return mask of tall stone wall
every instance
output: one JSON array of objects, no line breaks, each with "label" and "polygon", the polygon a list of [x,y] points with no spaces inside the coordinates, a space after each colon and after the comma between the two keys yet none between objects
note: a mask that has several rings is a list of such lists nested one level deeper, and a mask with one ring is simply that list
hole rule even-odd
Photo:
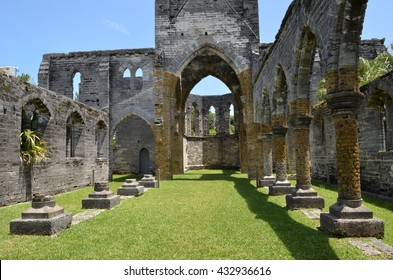
[{"label": "tall stone wall", "polygon": [[[108,180],[108,117],[106,113],[89,107],[65,97],[61,97],[50,91],[22,82],[17,78],[13,78],[6,76],[0,76],[0,156],[2,160],[0,167],[0,206],[28,200],[32,194],[37,192],[52,194],[57,194],[90,185],[93,181]],[[20,151],[19,136],[23,127],[37,128],[37,133],[47,144],[49,158],[43,162],[30,167],[22,163],[20,159]],[[78,143],[74,143],[72,149],[77,149],[78,153],[74,156],[70,156],[67,151],[71,137],[68,131],[70,116],[79,115],[81,129],[78,138],[74,137],[72,141],[78,140]],[[44,112],[41,116],[40,111]]]},{"label": "tall stone wall", "polygon": [[[112,172],[115,174],[128,174],[132,173],[137,174],[145,174],[149,173],[151,174],[155,172],[155,144],[154,135],[151,128],[146,121],[134,115],[132,115],[117,125],[115,138],[113,144],[113,163]],[[147,158],[144,160],[144,152]]]}]

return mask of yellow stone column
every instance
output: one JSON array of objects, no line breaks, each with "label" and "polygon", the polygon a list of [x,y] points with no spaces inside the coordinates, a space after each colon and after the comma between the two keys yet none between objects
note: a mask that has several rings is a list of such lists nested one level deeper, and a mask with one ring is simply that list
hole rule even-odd
[{"label": "yellow stone column", "polygon": [[360,167],[358,141],[358,134],[356,108],[359,100],[364,97],[360,92],[346,91],[328,93],[328,105],[332,111],[334,122],[336,138],[336,155],[338,186],[338,199],[336,203],[329,208],[329,213],[322,213],[320,219],[320,228],[332,234],[347,237],[383,237],[384,233],[384,222],[379,219],[373,218],[373,212],[368,209],[363,205],[361,196],[360,175]]},{"label": "yellow stone column", "polygon": [[291,116],[290,119],[294,132],[295,140],[296,172],[296,188],[293,193],[286,196],[287,207],[291,209],[310,208],[322,209],[324,206],[324,199],[318,196],[316,191],[312,188],[311,181],[311,175],[310,142],[310,125],[312,120],[311,116],[311,107],[309,99],[297,99],[290,103],[289,108]]},{"label": "yellow stone column", "polygon": [[286,136],[288,129],[287,123],[287,119],[285,115],[272,115],[272,125],[274,149],[274,163],[276,174],[276,179],[275,183],[271,186],[269,186],[269,195],[280,195],[289,194],[293,191],[294,187],[290,183],[287,178],[287,168],[286,145]]}]

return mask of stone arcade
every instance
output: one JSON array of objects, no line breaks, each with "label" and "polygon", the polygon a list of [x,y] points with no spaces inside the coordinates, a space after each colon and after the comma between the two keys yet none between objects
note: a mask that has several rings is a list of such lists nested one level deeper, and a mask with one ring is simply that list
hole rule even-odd
[{"label": "stone arcade", "polygon": [[[47,193],[57,193],[110,177],[114,173],[153,173],[160,168],[161,179],[171,179],[173,175],[192,168],[212,167],[217,168],[238,168],[254,179],[260,173],[259,185],[269,186],[271,195],[286,194],[287,206],[292,209],[310,207],[323,209],[325,201],[311,188],[311,177],[318,178],[337,184],[338,203],[330,207],[330,213],[321,215],[321,228],[335,234],[346,236],[383,236],[383,222],[372,217],[372,213],[362,205],[361,189],[392,196],[393,190],[393,159],[389,153],[383,163],[373,159],[373,154],[384,148],[367,145],[366,126],[370,119],[382,124],[378,109],[385,108],[384,125],[380,126],[385,150],[391,149],[393,120],[392,113],[392,93],[388,84],[374,84],[364,88],[367,98],[360,92],[357,66],[359,55],[384,50],[383,44],[377,40],[371,41],[361,48],[360,38],[367,0],[294,0],[288,9],[274,44],[260,44],[259,36],[258,1],[254,0],[197,0],[155,0],[155,49],[144,49],[44,54],[38,78],[40,89],[23,85],[12,79],[3,77],[0,84],[2,105],[1,126],[11,131],[13,136],[0,135],[2,142],[11,140],[11,149],[1,150],[0,156],[7,161],[1,168],[1,205],[24,201],[29,193],[53,186]],[[48,143],[53,155],[57,152],[58,156],[41,166],[33,167],[29,189],[17,179],[27,177],[18,163],[18,132],[33,111],[39,125],[36,129]],[[192,89],[201,79],[210,75],[216,77],[227,85],[232,93],[219,101],[190,95]],[[217,135],[213,136],[207,134],[206,118],[210,106],[217,106]],[[323,77],[326,81],[328,95],[324,106],[317,103],[316,86]],[[235,109],[235,134],[228,133],[228,113],[230,105]],[[80,76],[78,103],[73,101],[73,81],[76,75]],[[382,96],[382,103],[375,108],[365,101],[372,96]],[[381,164],[387,172],[375,180],[370,177]],[[296,173],[296,186],[290,186],[287,173]],[[51,175],[67,174],[61,182]],[[360,109],[363,105],[367,110],[367,115]],[[64,97],[55,98],[53,92]]]}]

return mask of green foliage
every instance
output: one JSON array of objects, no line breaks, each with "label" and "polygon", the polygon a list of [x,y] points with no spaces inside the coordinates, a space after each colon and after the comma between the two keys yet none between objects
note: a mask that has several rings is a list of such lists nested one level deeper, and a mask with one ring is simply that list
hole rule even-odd
[{"label": "green foliage", "polygon": [[117,150],[117,146],[116,135],[112,138],[112,149],[113,151]]},{"label": "green foliage", "polygon": [[[387,52],[382,54],[381,54],[372,60],[367,60],[363,58],[359,58],[359,76],[360,86],[364,85],[392,71],[393,71],[393,55]],[[319,83],[317,89],[317,94],[319,103],[323,103],[326,99],[327,95],[327,89],[326,80],[322,79]]]},{"label": "green foliage", "polygon": [[229,133],[232,134],[230,135],[235,134],[236,130],[235,132],[235,124],[234,115],[230,115],[230,122]]},{"label": "green foliage", "polygon": [[327,90],[326,79],[322,79],[319,83],[317,89],[317,94],[319,103],[322,103],[326,101],[327,94]]},{"label": "green foliage", "polygon": [[24,73],[19,76],[20,80],[26,83],[29,83],[31,80],[31,76],[28,74],[24,74]]},{"label": "green foliage", "polygon": [[215,113],[210,111],[209,112],[209,135],[213,136],[216,135],[215,118]]},{"label": "green foliage", "polygon": [[372,60],[367,60],[363,58],[359,58],[359,70],[360,86],[364,85],[388,73],[393,70],[393,57],[390,53],[386,52],[386,53],[381,54]]},{"label": "green foliage", "polygon": [[23,163],[29,165],[33,165],[40,162],[44,160],[48,157],[48,154],[45,141],[41,139],[37,136],[35,132],[29,129],[25,129],[20,135],[20,147],[21,159]]}]

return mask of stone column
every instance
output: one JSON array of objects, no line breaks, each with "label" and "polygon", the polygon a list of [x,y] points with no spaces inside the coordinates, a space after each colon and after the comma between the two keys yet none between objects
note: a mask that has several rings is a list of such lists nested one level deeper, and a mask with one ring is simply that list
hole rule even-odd
[{"label": "stone column", "polygon": [[276,179],[273,175],[273,164],[272,151],[273,133],[269,132],[262,134],[262,139],[263,161],[263,175],[262,179],[260,179],[258,184],[261,188],[265,186],[269,187],[274,185]]},{"label": "stone column", "polygon": [[293,187],[287,179],[287,173],[286,150],[286,135],[288,128],[287,126],[273,126],[273,134],[275,151],[275,155],[274,159],[276,172],[276,180],[273,186],[269,186],[269,195],[278,195],[289,194],[293,191]]},{"label": "stone column", "polygon": [[292,124],[294,128],[296,161],[296,187],[292,194],[287,195],[286,198],[287,207],[291,209],[310,208],[322,209],[325,203],[323,198],[318,196],[316,191],[312,188],[311,179],[310,162],[311,164],[310,155],[310,131],[309,127],[311,123],[311,117],[303,116],[305,117],[295,117],[291,119]]},{"label": "stone column", "polygon": [[329,208],[329,213],[322,213],[320,219],[320,228],[332,234],[347,237],[383,237],[384,233],[384,224],[382,220],[373,218],[373,213],[362,204],[360,180],[360,166],[358,146],[358,134],[356,108],[359,100],[363,97],[361,93],[355,92],[341,91],[343,92],[329,93],[328,98],[328,104],[332,112],[334,120],[336,139],[336,155],[337,167],[338,189],[338,199],[336,203]]}]

